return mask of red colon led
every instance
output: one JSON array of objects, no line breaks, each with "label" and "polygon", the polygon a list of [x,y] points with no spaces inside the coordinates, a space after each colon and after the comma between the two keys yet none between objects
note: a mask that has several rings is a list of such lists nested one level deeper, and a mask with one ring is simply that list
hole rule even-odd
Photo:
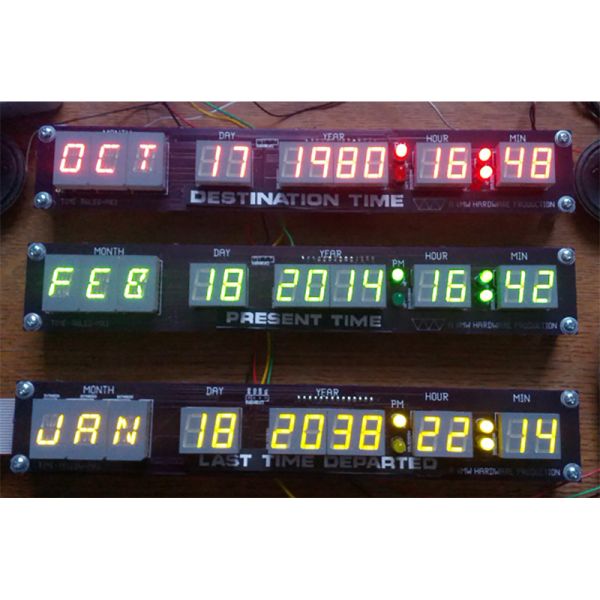
[{"label": "red colon led", "polygon": [[482,147],[477,154],[477,168],[478,178],[483,182],[489,182],[494,174],[492,163],[493,153],[491,149],[487,147]]}]

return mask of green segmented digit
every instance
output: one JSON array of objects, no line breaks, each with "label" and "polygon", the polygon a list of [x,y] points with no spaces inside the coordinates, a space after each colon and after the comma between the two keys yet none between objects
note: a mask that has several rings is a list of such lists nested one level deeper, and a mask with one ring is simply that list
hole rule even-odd
[{"label": "green segmented digit", "polygon": [[[384,275],[383,269],[379,269],[373,270],[369,269],[365,269],[363,277],[363,283],[362,301],[365,302],[370,301],[366,298],[368,290],[374,290],[374,302],[379,302],[381,298],[382,292],[383,277]],[[369,281],[370,274],[373,272],[377,273],[377,279],[374,283]]]},{"label": "green segmented digit", "polygon": [[[276,300],[279,302],[291,302],[295,299],[296,289],[298,282],[300,272],[298,268],[284,268],[277,289]],[[286,275],[291,275],[292,277],[291,281],[282,281]],[[289,296],[284,295],[284,290],[292,290]]]},{"label": "green segmented digit", "polygon": [[145,285],[147,282],[150,269],[143,267],[134,267],[129,270],[126,285],[124,291],[124,298],[131,299],[143,299],[145,294]]},{"label": "green segmented digit", "polygon": [[[467,291],[466,278],[466,269],[450,269],[448,273],[448,279],[445,298],[446,302],[451,303],[461,303],[465,300]],[[462,277],[462,282],[455,282],[453,279]],[[454,291],[458,291],[458,297],[453,295]]]},{"label": "green segmented digit", "polygon": [[525,270],[519,270],[519,283],[512,283],[512,278],[511,274],[518,271],[515,270],[507,269],[505,279],[505,291],[504,302],[509,303],[514,301],[509,299],[509,290],[518,290],[517,301],[518,304],[523,304],[526,273]]},{"label": "green segmented digit", "polygon": [[[70,286],[72,282],[74,270],[74,267],[56,267],[53,272],[48,292],[48,296],[53,297],[57,291],[57,287],[66,286]],[[62,279],[61,276],[64,275],[69,275],[68,279]]]},{"label": "green segmented digit", "polygon": [[[539,269],[536,274],[535,282],[533,287],[532,302],[538,304],[546,304],[550,302],[551,292],[554,286],[555,280],[555,274],[554,270],[548,269]],[[547,277],[547,280],[544,284],[539,282],[541,277]],[[545,291],[549,292],[541,296],[539,291]]]},{"label": "green segmented digit", "polygon": [[224,270],[223,278],[223,282],[221,287],[220,300],[227,302],[238,302],[241,296],[244,274],[244,270],[240,268],[229,267]]},{"label": "green segmented digit", "polygon": [[[307,279],[305,294],[304,298],[306,302],[323,302],[325,295],[328,273],[327,269],[309,269]],[[316,296],[313,296],[313,287],[318,286],[317,289]],[[315,277],[320,277],[320,281],[316,285],[314,282]]]},{"label": "green segmented digit", "polygon": [[[337,271],[335,277],[333,293],[333,300],[336,302],[351,302],[353,298],[355,285],[356,273],[356,269],[349,268],[351,269],[342,269]],[[341,281],[344,276],[348,276],[348,280],[345,282]]]},{"label": "green segmented digit", "polygon": [[[88,283],[86,290],[86,297],[89,299],[106,299],[106,291],[110,278],[110,274],[112,271],[112,267],[96,267],[91,270]],[[108,276],[101,279],[98,277],[99,275],[106,275]],[[98,287],[101,291],[96,291]]]}]

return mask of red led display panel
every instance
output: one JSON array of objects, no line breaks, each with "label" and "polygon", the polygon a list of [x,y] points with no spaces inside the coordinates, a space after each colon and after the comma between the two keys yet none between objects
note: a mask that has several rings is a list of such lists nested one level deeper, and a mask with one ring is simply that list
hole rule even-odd
[{"label": "red led display panel", "polygon": [[355,142],[357,143],[281,142],[279,146],[279,165],[277,181],[280,187],[300,184],[313,186],[332,185],[364,185],[386,186],[389,180],[388,143]]},{"label": "red led display panel", "polygon": [[417,143],[415,149],[414,180],[415,188],[424,187],[454,187],[463,188],[470,184],[472,179],[471,143]]},{"label": "red led display panel", "polygon": [[544,189],[555,183],[555,149],[553,144],[527,143],[510,143],[502,142],[497,145],[496,156],[497,165],[496,182],[496,187],[538,187]]},{"label": "red led display panel", "polygon": [[196,159],[195,180],[196,184],[211,184],[252,185],[253,165],[253,155],[251,143],[247,142],[201,140],[196,142]]},{"label": "red led display panel", "polygon": [[153,190],[162,191],[166,189],[166,169],[165,134],[158,132],[73,132],[59,131],[56,135],[53,174],[53,184],[59,189],[72,189]]}]

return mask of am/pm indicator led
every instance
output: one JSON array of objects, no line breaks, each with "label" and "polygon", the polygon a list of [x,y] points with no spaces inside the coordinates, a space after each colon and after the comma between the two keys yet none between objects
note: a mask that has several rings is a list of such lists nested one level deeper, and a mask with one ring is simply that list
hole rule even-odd
[{"label": "am/pm indicator led", "polygon": [[406,427],[408,423],[408,420],[405,414],[401,413],[394,413],[392,416],[392,425],[395,427],[400,429]]},{"label": "am/pm indicator led", "polygon": [[405,273],[403,269],[399,267],[397,267],[391,270],[391,278],[394,283],[401,283],[405,278]]}]

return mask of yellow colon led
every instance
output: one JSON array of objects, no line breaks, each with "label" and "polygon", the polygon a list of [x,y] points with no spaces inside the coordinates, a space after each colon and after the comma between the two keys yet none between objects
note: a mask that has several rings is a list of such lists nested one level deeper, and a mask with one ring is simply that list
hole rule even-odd
[{"label": "yellow colon led", "polygon": [[495,448],[496,444],[494,439],[491,437],[480,437],[477,442],[479,447],[482,451],[488,452],[492,452]]},{"label": "yellow colon led", "polygon": [[477,427],[480,432],[486,434],[490,434],[494,432],[495,426],[494,422],[489,419],[477,419]]}]

